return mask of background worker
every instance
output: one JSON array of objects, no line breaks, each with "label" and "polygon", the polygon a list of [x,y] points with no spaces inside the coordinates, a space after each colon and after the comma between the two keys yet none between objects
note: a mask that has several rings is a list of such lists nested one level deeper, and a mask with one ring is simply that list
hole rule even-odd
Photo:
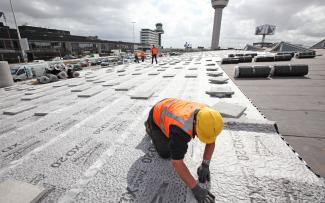
[{"label": "background worker", "polygon": [[209,165],[214,151],[216,138],[223,128],[223,120],[219,112],[203,104],[179,99],[167,98],[157,103],[151,110],[145,125],[147,134],[151,137],[153,143],[160,157],[167,159],[171,158],[171,163],[178,174],[185,183],[192,191],[198,202],[210,203],[215,201],[215,197],[207,190],[200,187],[183,161],[185,154],[186,154],[189,142],[196,137],[203,143],[206,144],[202,163],[197,172],[199,181],[203,183],[210,180],[210,176]]},{"label": "background worker", "polygon": [[139,63],[138,53],[135,51],[133,52],[134,58],[134,62]]},{"label": "background worker", "polygon": [[141,52],[141,59],[143,63],[145,59],[145,53],[143,49]]},{"label": "background worker", "polygon": [[157,65],[158,62],[157,61],[158,50],[153,44],[151,49],[152,61],[152,65],[153,63],[154,58],[155,60]]}]

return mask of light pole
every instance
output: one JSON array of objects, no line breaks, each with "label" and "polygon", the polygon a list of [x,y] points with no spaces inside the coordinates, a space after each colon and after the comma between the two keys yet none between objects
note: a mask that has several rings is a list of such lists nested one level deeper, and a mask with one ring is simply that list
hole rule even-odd
[{"label": "light pole", "polygon": [[136,22],[132,22],[133,26],[133,52],[135,49],[135,32],[134,27]]},{"label": "light pole", "polygon": [[11,9],[13,14],[15,24],[17,31],[18,38],[19,40],[19,44],[20,46],[23,59],[25,62],[25,51],[23,49],[21,42],[21,38],[20,34],[16,20],[16,19],[12,3],[12,0],[10,0]]}]

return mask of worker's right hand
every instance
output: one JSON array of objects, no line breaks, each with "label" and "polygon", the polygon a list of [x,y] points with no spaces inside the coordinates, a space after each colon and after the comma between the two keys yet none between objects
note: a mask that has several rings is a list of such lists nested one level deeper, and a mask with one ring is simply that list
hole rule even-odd
[{"label": "worker's right hand", "polygon": [[192,190],[193,193],[196,199],[199,203],[214,203],[215,201],[215,196],[207,190],[202,188],[197,184]]}]

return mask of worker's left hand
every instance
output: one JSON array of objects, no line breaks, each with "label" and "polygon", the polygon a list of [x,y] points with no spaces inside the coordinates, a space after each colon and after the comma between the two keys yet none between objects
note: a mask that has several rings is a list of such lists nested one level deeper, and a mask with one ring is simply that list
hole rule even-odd
[{"label": "worker's left hand", "polygon": [[199,178],[199,180],[201,183],[205,183],[206,181],[210,181],[210,176],[209,165],[204,163],[202,163],[200,167],[197,169],[197,173]]}]

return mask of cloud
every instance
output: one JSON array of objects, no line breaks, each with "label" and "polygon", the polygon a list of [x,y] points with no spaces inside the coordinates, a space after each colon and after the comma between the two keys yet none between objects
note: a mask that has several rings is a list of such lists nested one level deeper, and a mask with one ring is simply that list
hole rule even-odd
[{"label": "cloud", "polygon": [[[149,28],[154,29],[157,22],[161,22],[165,31],[162,44],[166,47],[183,47],[186,41],[192,43],[193,47],[201,46],[210,47],[211,41],[214,11],[209,0],[139,0],[135,1],[127,0],[98,0],[94,1],[78,0],[13,0],[18,24],[22,24],[68,30],[74,35],[98,35],[101,39],[113,40],[132,41],[132,21],[135,21],[136,41],[139,41],[139,32],[141,28]],[[273,24],[277,26],[276,35],[267,37],[267,41],[288,41],[301,44],[310,45],[319,41],[324,38],[325,22],[325,0],[320,0],[230,0],[228,5],[224,10],[220,43],[222,47],[242,47],[246,44],[260,41],[260,36],[254,36],[255,26],[263,24]],[[13,18],[10,9],[9,0],[1,0],[0,7],[6,14],[9,23],[13,28]]]}]

